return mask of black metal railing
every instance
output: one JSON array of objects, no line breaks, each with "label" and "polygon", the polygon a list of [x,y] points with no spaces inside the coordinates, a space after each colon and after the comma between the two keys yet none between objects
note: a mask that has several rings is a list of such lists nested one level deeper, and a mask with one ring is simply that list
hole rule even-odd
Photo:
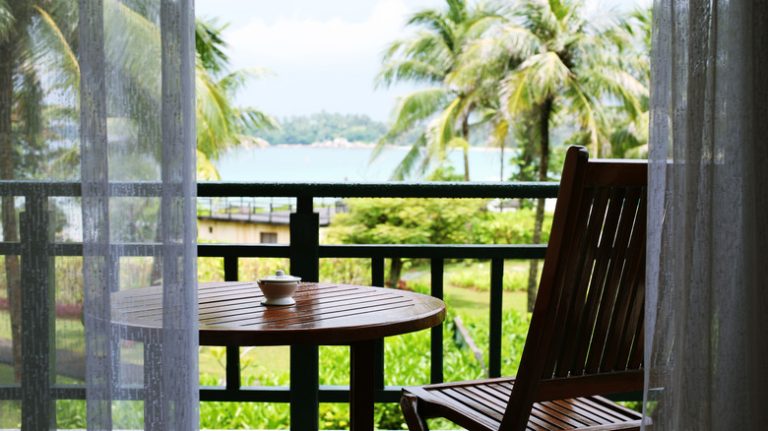
[{"label": "black metal railing", "polygon": [[[319,260],[326,258],[360,258],[371,259],[371,285],[383,286],[385,258],[417,258],[430,260],[431,294],[442,299],[444,263],[448,259],[482,259],[491,261],[489,322],[488,373],[490,377],[501,376],[502,305],[504,261],[510,259],[543,259],[546,246],[540,245],[320,245],[318,216],[313,207],[315,199],[364,197],[369,198],[556,198],[558,186],[554,183],[294,183],[199,183],[198,198],[244,197],[249,198],[296,198],[296,211],[290,215],[291,244],[198,244],[198,256],[223,258],[226,281],[238,281],[239,258],[290,258],[291,272],[308,281],[318,281]],[[81,196],[80,183],[0,181],[0,196],[15,196],[24,198],[24,209],[21,214],[21,237],[19,243],[0,242],[0,255],[21,255],[22,283],[26,306],[22,314],[23,335],[21,340],[23,354],[48,356],[51,362],[41,370],[39,362],[22,360],[22,385],[0,385],[0,400],[11,399],[22,400],[22,405],[39,405],[51,399],[84,399],[85,391],[82,386],[53,384],[53,329],[54,309],[52,260],[58,256],[82,256],[82,243],[55,243],[50,232],[47,200],[51,198]],[[242,387],[238,346],[226,346],[226,386],[200,388],[201,401],[291,402],[291,408],[300,411],[315,402],[348,402],[350,390],[345,386],[322,386],[317,393],[317,347],[291,346],[291,387]],[[110,192],[114,197],[159,196],[162,185],[154,183],[119,183],[111,185]],[[432,328],[430,379],[434,383],[443,381],[443,328]],[[376,401],[393,402],[398,400],[400,387],[384,387],[384,356],[382,343],[378,353]],[[122,256],[153,256],[156,244],[121,244],[114,250]],[[141,389],[122,391],[127,399],[140,398]],[[296,396],[311,393],[314,400]],[[47,255],[35,252],[40,250],[48,250]]]}]

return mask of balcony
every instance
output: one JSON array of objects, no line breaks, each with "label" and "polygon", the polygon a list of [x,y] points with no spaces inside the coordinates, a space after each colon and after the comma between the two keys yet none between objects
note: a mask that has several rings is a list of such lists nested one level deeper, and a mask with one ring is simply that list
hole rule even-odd
[{"label": "balcony", "polygon": [[[370,284],[383,287],[385,278],[385,260],[393,257],[416,259],[428,262],[430,276],[429,295],[444,299],[446,262],[455,259],[469,259],[490,262],[490,290],[475,295],[487,295],[487,344],[478,346],[484,360],[483,368],[489,377],[502,376],[502,338],[502,314],[504,261],[542,258],[546,247],[542,245],[511,244],[497,245],[473,244],[438,245],[371,244],[339,245],[320,244],[315,202],[323,198],[479,198],[483,199],[540,198],[556,198],[557,183],[395,183],[360,184],[200,183],[197,188],[200,201],[221,198],[291,198],[296,208],[290,219],[291,244],[223,244],[203,243],[198,245],[198,258],[223,260],[223,280],[236,281],[240,279],[241,259],[262,258],[281,258],[290,260],[291,271],[297,273],[316,273],[323,259],[362,259],[370,263]],[[21,241],[16,243],[0,242],[0,256],[21,255],[23,290],[25,297],[38,304],[45,304],[43,315],[25,315],[22,350],[51,353],[49,370],[56,369],[54,363],[78,362],[67,355],[56,338],[56,318],[65,311],[57,309],[52,287],[40,290],[39,286],[53,286],[54,272],[51,262],[57,258],[82,256],[82,243],[54,241],[45,229],[31,228],[42,223],[53,223],[48,201],[59,199],[76,199],[81,193],[80,183],[0,182],[0,196],[17,196],[17,202],[21,202]],[[201,386],[200,402],[289,403],[296,387],[243,385],[239,346],[224,346],[225,385],[221,386]],[[62,381],[51,372],[41,373],[22,367],[22,380],[35,382],[24,387],[48,392],[54,400],[76,400],[86,398],[83,385]],[[446,367],[444,351],[451,323],[447,320],[442,327],[433,328],[429,337],[429,382],[443,382]],[[400,387],[386,385],[384,347],[378,349],[375,373],[377,385],[374,398],[381,403],[395,403],[400,397]],[[159,196],[160,185],[148,183],[112,184],[111,194],[116,197]],[[342,385],[321,385],[316,396],[321,403],[348,403],[350,387]],[[112,245],[122,259],[152,256],[154,243],[127,243]],[[33,403],[36,396],[16,385],[0,381],[0,400],[21,400]],[[120,391],[124,400],[141,399],[141,382],[133,382]],[[294,377],[307,385],[299,391],[312,391],[318,376],[306,374]],[[296,369],[315,370],[311,357],[306,364],[298,364]],[[48,256],[33,255],[32,250],[48,250]],[[0,316],[7,320],[7,311],[2,310]],[[0,338],[9,338],[5,330]]]}]

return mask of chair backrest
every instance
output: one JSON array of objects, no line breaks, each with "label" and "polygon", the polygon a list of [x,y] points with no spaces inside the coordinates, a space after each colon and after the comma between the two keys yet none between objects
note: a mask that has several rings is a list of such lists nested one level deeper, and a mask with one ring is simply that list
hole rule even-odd
[{"label": "chair backrest", "polygon": [[570,147],[567,154],[537,298],[522,359],[501,429],[524,430],[534,401],[602,394],[642,390],[643,334],[647,177],[647,163],[640,161],[588,161],[587,151],[580,147]]}]

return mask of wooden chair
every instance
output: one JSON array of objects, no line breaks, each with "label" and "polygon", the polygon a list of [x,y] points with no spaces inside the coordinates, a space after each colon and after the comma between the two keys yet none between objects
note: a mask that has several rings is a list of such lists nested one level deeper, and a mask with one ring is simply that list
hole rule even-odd
[{"label": "wooden chair", "polygon": [[643,327],[647,175],[647,164],[642,162],[612,161],[589,161],[586,149],[571,146],[567,153],[538,295],[517,378],[500,378],[404,388],[400,404],[410,430],[427,430],[425,418],[444,417],[471,431],[568,430],[574,429],[595,431],[640,429],[641,415],[597,395],[638,391],[643,387]]}]

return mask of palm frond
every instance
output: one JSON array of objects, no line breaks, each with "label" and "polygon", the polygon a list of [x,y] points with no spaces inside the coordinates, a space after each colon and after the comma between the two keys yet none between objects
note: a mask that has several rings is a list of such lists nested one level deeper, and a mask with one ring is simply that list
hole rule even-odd
[{"label": "palm frond", "polygon": [[206,156],[212,159],[216,159],[222,150],[232,143],[232,137],[239,132],[231,120],[237,116],[237,112],[229,105],[227,95],[201,65],[198,65],[196,76],[197,146]]},{"label": "palm frond", "polygon": [[445,75],[445,71],[441,68],[436,66],[434,63],[417,60],[401,60],[394,63],[384,64],[381,70],[375,79],[374,84],[376,88],[384,87],[388,87],[397,82],[411,81],[412,82],[427,82],[436,84],[441,82]]},{"label": "palm frond", "polygon": [[281,128],[278,120],[262,111],[252,108],[237,108],[238,114],[241,125],[238,129],[249,131],[262,130],[277,130]]},{"label": "palm frond", "polygon": [[239,90],[247,83],[249,79],[253,79],[271,75],[270,71],[264,68],[248,68],[244,69],[240,69],[226,74],[217,80],[217,84],[230,94],[234,94]]},{"label": "palm frond", "polygon": [[443,79],[448,70],[454,65],[454,55],[439,35],[431,32],[421,31],[408,40],[396,41],[386,50],[382,60],[382,68],[376,79],[376,86],[388,86],[398,81],[427,82],[436,83]]},{"label": "palm frond", "polygon": [[594,154],[601,155],[601,151],[609,141],[607,137],[607,129],[601,107],[581,86],[579,83],[574,80],[566,87],[566,94],[572,106],[573,111],[578,120],[583,131],[587,133],[589,144]]},{"label": "palm frond", "polygon": [[196,173],[197,180],[208,181],[219,181],[221,178],[219,173],[212,161],[203,152],[198,149],[196,153],[197,155],[197,160]]},{"label": "palm frond", "polygon": [[162,55],[161,48],[161,35],[157,25],[144,16],[117,0],[106,0],[104,4],[105,16],[105,28],[109,30],[105,32],[105,52],[108,63],[129,78],[147,94],[156,95],[161,94],[160,72]]},{"label": "palm frond", "polygon": [[635,77],[623,70],[609,69],[605,68],[587,77],[587,81],[594,87],[591,92],[595,94],[603,94],[617,99],[622,103],[625,112],[629,114],[631,118],[635,118],[643,112],[643,102],[649,98],[649,89]]},{"label": "palm frond", "polygon": [[410,25],[422,25],[439,34],[444,44],[445,44],[451,52],[456,48],[456,40],[454,30],[451,25],[448,18],[439,11],[432,9],[426,9],[415,13],[408,19],[407,24]]},{"label": "palm frond", "polygon": [[78,91],[80,83],[80,69],[77,57],[59,25],[47,11],[36,4],[33,8],[39,15],[43,24],[42,27],[48,37],[42,38],[45,42],[43,42],[37,47],[35,58],[40,63],[45,63],[48,58],[55,63],[48,70],[57,71],[54,75],[59,76],[61,83],[58,87]]},{"label": "palm frond", "polygon": [[210,72],[216,74],[224,72],[229,61],[228,55],[223,51],[227,45],[223,38],[222,34],[228,26],[221,25],[214,19],[208,19],[198,18],[195,23],[195,31],[196,53],[200,59],[204,68]]},{"label": "palm frond", "polygon": [[15,20],[13,15],[11,12],[6,0],[0,0],[0,42],[4,41],[9,33],[12,31],[13,24]]},{"label": "palm frond", "polygon": [[[394,170],[390,177],[391,180],[404,180],[410,176],[419,160],[422,159],[422,151],[426,144],[426,136],[422,133],[413,144],[407,153]],[[422,173],[426,171],[426,168],[420,170]]]},{"label": "palm frond", "polygon": [[385,142],[391,142],[404,133],[410,130],[419,124],[441,110],[450,94],[448,90],[444,88],[437,87],[414,91],[401,99],[400,100],[395,110],[394,121],[386,135],[381,140]]},{"label": "palm frond", "polygon": [[456,97],[428,126],[427,137],[427,154],[430,159],[435,159],[441,162],[445,160],[446,156],[446,150],[450,147],[450,143],[456,135],[455,131],[457,119],[461,111],[465,101],[460,97]]}]

